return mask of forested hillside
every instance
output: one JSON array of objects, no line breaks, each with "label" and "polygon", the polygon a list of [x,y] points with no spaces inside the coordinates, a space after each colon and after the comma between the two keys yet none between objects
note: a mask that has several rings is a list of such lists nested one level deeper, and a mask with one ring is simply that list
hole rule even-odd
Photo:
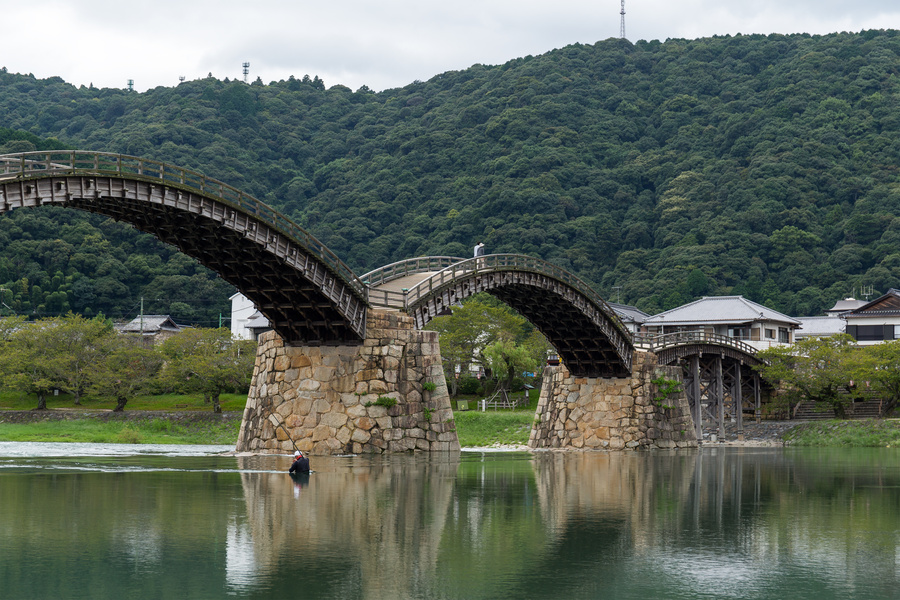
[{"label": "forested hillside", "polygon": [[[592,45],[575,45],[495,66],[480,65],[381,93],[327,85],[316,77],[254,84],[208,78],[141,93],[71,86],[62,81],[0,72],[0,117],[2,152],[55,146],[139,155],[191,168],[245,190],[292,216],[360,273],[395,260],[424,254],[470,255],[473,244],[483,240],[489,252],[522,252],[550,260],[594,283],[603,295],[654,313],[708,294],[740,294],[792,315],[816,314],[861,284],[880,292],[900,285],[900,106],[900,31],[869,31],[858,34],[744,36],[631,43],[612,39]],[[127,315],[143,295],[152,310],[211,324],[231,289],[192,261],[127,228],[68,210],[16,211],[0,219],[0,287],[10,288],[5,303],[48,314],[67,308]]]}]

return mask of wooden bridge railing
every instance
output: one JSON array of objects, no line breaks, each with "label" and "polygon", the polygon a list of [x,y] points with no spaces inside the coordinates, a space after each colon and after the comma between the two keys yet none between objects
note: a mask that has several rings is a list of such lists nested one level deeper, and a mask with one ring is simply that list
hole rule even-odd
[{"label": "wooden bridge railing", "polygon": [[201,194],[255,217],[290,238],[316,258],[357,292],[362,298],[366,298],[367,288],[348,266],[323,244],[288,218],[259,200],[233,187],[190,170],[160,162],[131,156],[108,153],[77,151],[50,151],[46,152],[27,152],[0,156],[0,181],[11,179],[40,179],[55,176],[89,176],[93,175],[150,181]]},{"label": "wooden bridge railing", "polygon": [[758,352],[757,348],[738,339],[732,337],[701,331],[687,331],[665,334],[634,334],[633,341],[635,346],[644,350],[657,351],[671,347],[705,343],[730,347],[752,356]]},{"label": "wooden bridge railing", "polygon": [[418,302],[455,281],[475,275],[496,272],[530,272],[550,277],[559,281],[574,289],[602,310],[623,335],[630,338],[630,334],[615,312],[591,286],[571,273],[549,262],[530,256],[514,254],[493,254],[464,260],[448,266],[408,290],[405,295],[403,308],[407,310]]},{"label": "wooden bridge railing", "polygon": [[396,262],[379,268],[360,276],[361,280],[371,288],[405,276],[414,274],[439,271],[453,264],[466,260],[464,258],[444,256],[428,256],[426,257],[418,257]]}]

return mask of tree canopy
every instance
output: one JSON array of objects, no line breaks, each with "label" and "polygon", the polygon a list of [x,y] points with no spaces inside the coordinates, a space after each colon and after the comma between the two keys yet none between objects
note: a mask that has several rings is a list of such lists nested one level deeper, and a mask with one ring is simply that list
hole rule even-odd
[{"label": "tree canopy", "polygon": [[[527,253],[550,261],[593,283],[601,294],[655,313],[708,294],[739,294],[791,315],[817,314],[860,285],[883,291],[897,283],[900,270],[897,166],[900,162],[900,32],[874,31],[825,35],[744,35],[631,43],[620,38],[570,46],[494,66],[478,65],[378,93],[332,86],[310,76],[254,85],[207,78],[141,92],[72,86],[59,79],[0,73],[0,151],[64,147],[132,154],[174,163],[222,180],[278,208],[316,236],[358,272],[417,255],[464,255],[479,240],[492,252]],[[183,322],[213,325],[232,289],[214,275],[147,236],[105,219],[42,209],[0,217],[0,286],[13,291],[2,299],[20,314],[55,315],[71,310],[90,315],[133,316],[141,296],[153,312],[168,313]]]}]

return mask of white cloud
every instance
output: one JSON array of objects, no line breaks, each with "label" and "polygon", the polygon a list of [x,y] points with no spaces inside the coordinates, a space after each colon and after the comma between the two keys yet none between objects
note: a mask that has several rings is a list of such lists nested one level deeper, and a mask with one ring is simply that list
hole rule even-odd
[{"label": "white cloud", "polygon": [[[590,43],[619,35],[619,0],[558,0],[554,2],[527,0],[459,0],[453,3],[403,0],[314,2],[281,0],[250,3],[225,0],[126,2],[119,0],[34,0],[4,8],[5,33],[0,40],[0,64],[15,72],[32,73],[39,77],[60,76],[73,84],[124,87],[130,77],[139,91],[158,85],[176,85],[181,74],[190,79],[207,76],[241,78],[241,62],[251,62],[251,78],[261,77],[264,82],[307,74],[320,76],[329,85],[341,83],[355,89],[364,84],[376,89],[399,86],[449,70],[465,69],[475,63],[496,64],[528,54],[540,54],[575,42]],[[773,0],[625,0],[628,39],[693,38],[718,34],[856,31],[871,28],[900,28],[900,7],[880,0],[799,0],[789,3]]]}]

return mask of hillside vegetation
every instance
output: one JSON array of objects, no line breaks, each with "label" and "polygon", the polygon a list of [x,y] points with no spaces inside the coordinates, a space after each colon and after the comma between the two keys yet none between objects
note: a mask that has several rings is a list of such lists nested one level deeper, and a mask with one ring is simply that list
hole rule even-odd
[{"label": "hillside vegetation", "polygon": [[[651,314],[709,294],[737,293],[792,315],[816,314],[861,284],[880,292],[900,284],[900,111],[900,31],[868,31],[857,34],[743,36],[630,43],[611,39],[592,45],[574,45],[495,66],[479,65],[380,93],[332,86],[309,76],[266,84],[203,79],[141,93],[71,86],[57,77],[44,80],[2,71],[0,82],[0,151],[53,146],[124,153],[167,161],[225,181],[279,208],[324,242],[359,273],[402,258],[428,254],[468,256],[475,242],[484,241],[489,252],[525,253],[545,258],[591,281],[606,298],[634,304]],[[148,298],[148,309],[211,325],[232,289],[189,259],[128,228],[93,217],[42,209],[0,217],[0,286],[11,289],[3,301],[25,312],[54,313],[68,308],[116,315],[134,313],[140,296]]]}]

